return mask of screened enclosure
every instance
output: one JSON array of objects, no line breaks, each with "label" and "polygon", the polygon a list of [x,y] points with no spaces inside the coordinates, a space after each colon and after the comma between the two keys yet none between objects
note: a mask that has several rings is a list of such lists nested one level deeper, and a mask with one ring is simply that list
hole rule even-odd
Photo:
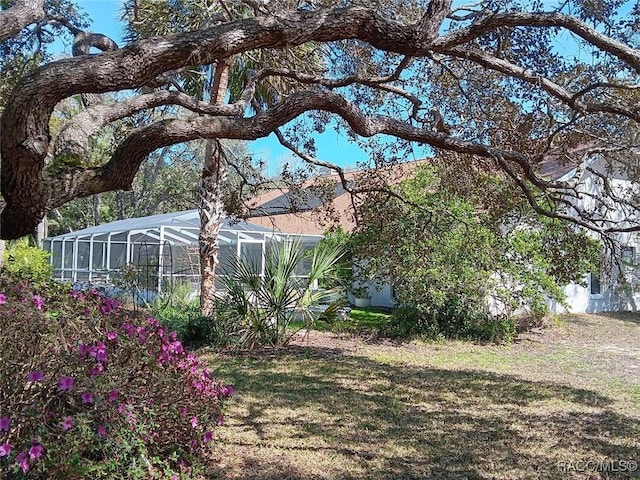
[{"label": "screened enclosure", "polygon": [[[111,284],[126,272],[136,275],[138,283],[143,289],[160,292],[170,284],[189,283],[196,289],[200,282],[198,237],[200,222],[198,211],[192,210],[117,221],[45,239],[43,247],[50,252],[54,279],[76,283]],[[321,236],[291,234],[276,232],[268,228],[243,221],[225,219],[220,231],[219,272],[224,272],[235,258],[248,262],[259,274],[263,273],[265,252],[273,242],[297,240],[305,250],[315,248]]]}]

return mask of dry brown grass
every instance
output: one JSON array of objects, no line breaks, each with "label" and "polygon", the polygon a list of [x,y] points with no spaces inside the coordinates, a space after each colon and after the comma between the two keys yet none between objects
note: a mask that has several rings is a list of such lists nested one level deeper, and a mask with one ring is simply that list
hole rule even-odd
[{"label": "dry brown grass", "polygon": [[562,471],[560,462],[640,459],[640,317],[572,316],[550,330],[524,335],[512,346],[490,346],[456,342],[438,344],[373,342],[353,337],[341,338],[329,333],[311,332],[309,337],[282,351],[212,357],[210,361],[221,377],[236,384],[237,393],[228,411],[228,423],[218,431],[218,440],[214,448],[211,477],[227,479],[551,479],[629,478],[632,472]]}]

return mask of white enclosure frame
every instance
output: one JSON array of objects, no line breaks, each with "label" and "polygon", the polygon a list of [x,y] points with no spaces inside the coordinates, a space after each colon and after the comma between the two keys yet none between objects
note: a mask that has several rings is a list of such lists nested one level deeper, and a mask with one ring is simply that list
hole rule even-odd
[{"label": "white enclosure frame", "polygon": [[[136,264],[136,257],[147,255],[149,250],[157,251],[157,281],[154,289],[161,293],[166,277],[180,278],[195,285],[200,283],[199,270],[184,274],[174,270],[175,265],[187,257],[167,256],[168,250],[185,253],[190,249],[197,251],[200,220],[197,210],[186,211],[117,221],[45,239],[43,247],[51,253],[50,258],[54,279],[74,283],[109,284],[114,273],[119,272],[122,267]],[[240,258],[242,244],[260,244],[262,252],[261,275],[264,271],[265,251],[269,242],[297,238],[306,246],[317,244],[322,237],[318,235],[304,235],[283,233],[243,221],[225,219],[219,234],[220,246],[235,246],[236,257]],[[170,258],[173,265],[166,265]]]}]

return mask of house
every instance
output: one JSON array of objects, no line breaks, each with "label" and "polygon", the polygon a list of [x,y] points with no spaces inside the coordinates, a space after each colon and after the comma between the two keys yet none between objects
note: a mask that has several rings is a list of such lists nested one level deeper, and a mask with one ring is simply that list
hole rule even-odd
[{"label": "house", "polygon": [[[313,180],[294,190],[286,188],[270,191],[253,199],[249,215],[252,223],[285,231],[303,234],[321,234],[338,225],[345,231],[351,231],[356,225],[353,212],[351,195],[345,191],[337,175],[327,175],[319,179],[334,193],[327,209],[313,189]],[[629,310],[636,310],[640,302],[640,295],[633,294],[629,287],[640,280],[633,265],[640,263],[638,255],[640,237],[633,231],[608,236],[619,246],[603,250],[603,265],[601,271],[589,274],[584,286],[576,284],[567,285],[564,289],[570,311],[575,313]],[[585,164],[575,160],[586,152],[588,145],[570,150],[565,159],[549,155],[539,167],[539,176],[558,181],[571,181],[580,193],[577,205],[587,211],[601,215],[605,222],[626,222],[640,220],[637,209],[614,202],[600,204],[596,199],[602,198],[603,176],[608,180],[607,188],[627,194],[636,187],[621,169],[615,170],[600,156],[591,156]],[[375,173],[390,185],[409,177],[415,168],[429,161],[425,159],[398,165]],[[373,306],[393,306],[395,302],[391,285],[384,285],[378,289],[370,288]],[[356,182],[362,172],[351,172],[345,175],[348,182]],[[566,310],[560,305],[550,301],[551,311],[559,313]]]},{"label": "house", "polygon": [[[347,232],[351,231],[357,226],[352,202],[359,202],[358,198],[351,195],[345,188],[339,175],[333,173],[314,178],[295,188],[285,187],[269,191],[251,200],[249,211],[249,218],[252,223],[268,228],[299,234],[307,234],[322,235],[326,232],[337,227]],[[344,177],[349,187],[357,188],[358,183],[373,176],[373,180],[385,185],[397,183],[409,177],[416,168],[429,162],[424,159],[366,172],[358,171],[345,172]],[[393,307],[395,303],[392,286],[388,284],[378,284],[367,287],[372,306]],[[350,293],[350,300],[357,304],[357,299]]]},{"label": "house", "polygon": [[[609,311],[637,311],[640,304],[640,292],[634,292],[640,285],[640,260],[638,256],[640,240],[639,234],[631,229],[640,222],[639,206],[634,205],[634,197],[639,199],[640,187],[629,178],[628,168],[638,168],[634,165],[613,165],[600,155],[592,155],[587,159],[579,163],[577,161],[559,162],[553,157],[541,165],[540,174],[548,178],[574,184],[578,193],[577,206],[601,219],[603,225],[631,230],[607,234],[607,240],[603,248],[601,271],[589,273],[583,285],[571,284],[564,287],[569,311],[575,313],[595,313]],[[582,146],[568,153],[574,158],[580,157],[590,146]],[[568,310],[559,305],[551,303],[551,311],[560,313]],[[629,161],[637,164],[636,155],[631,155]],[[605,196],[605,190],[610,192]]]}]

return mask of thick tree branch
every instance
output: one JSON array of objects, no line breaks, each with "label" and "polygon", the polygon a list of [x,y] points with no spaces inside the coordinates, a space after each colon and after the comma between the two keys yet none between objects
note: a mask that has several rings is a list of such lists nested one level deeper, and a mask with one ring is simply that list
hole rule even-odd
[{"label": "thick tree branch", "polygon": [[100,104],[92,106],[73,117],[61,130],[55,142],[54,158],[64,156],[67,162],[71,157],[79,161],[87,152],[89,145],[89,138],[106,125],[114,121],[125,118],[141,110],[168,105],[173,105],[185,108],[195,113],[217,116],[243,116],[255,92],[255,79],[251,79],[239,99],[236,103],[218,105],[207,102],[199,101],[184,93],[173,91],[162,91],[136,96],[127,100],[108,105]]},{"label": "thick tree branch", "polygon": [[44,5],[44,0],[17,0],[11,8],[0,12],[0,42],[20,32],[23,28],[44,18],[45,14],[43,7]]},{"label": "thick tree branch", "polygon": [[108,163],[101,167],[85,170],[72,171],[67,174],[64,182],[59,181],[54,186],[46,209],[54,208],[74,198],[116,189],[128,189],[141,163],[150,152],[166,146],[201,138],[220,138],[252,140],[265,136],[307,111],[322,110],[336,114],[345,119],[355,133],[363,137],[384,134],[431,145],[437,148],[489,158],[499,157],[518,165],[530,176],[529,180],[542,188],[552,187],[554,183],[538,178],[529,166],[529,158],[518,152],[507,151],[450,137],[433,131],[412,126],[400,120],[383,116],[367,116],[355,105],[336,93],[305,91],[290,95],[286,101],[251,118],[235,118],[229,117],[162,120],[133,132],[118,148]]},{"label": "thick tree branch", "polygon": [[[542,89],[575,110],[584,113],[607,113],[627,117],[640,123],[640,111],[634,108],[623,108],[611,104],[581,101],[583,94],[597,87],[595,86],[586,88],[575,94],[547,78],[529,69],[523,68],[508,61],[479,50],[459,47],[454,49],[447,50],[443,53],[459,58],[468,60],[487,68],[521,80]],[[627,86],[626,89],[636,88]],[[598,86],[603,86],[600,82]]]}]

